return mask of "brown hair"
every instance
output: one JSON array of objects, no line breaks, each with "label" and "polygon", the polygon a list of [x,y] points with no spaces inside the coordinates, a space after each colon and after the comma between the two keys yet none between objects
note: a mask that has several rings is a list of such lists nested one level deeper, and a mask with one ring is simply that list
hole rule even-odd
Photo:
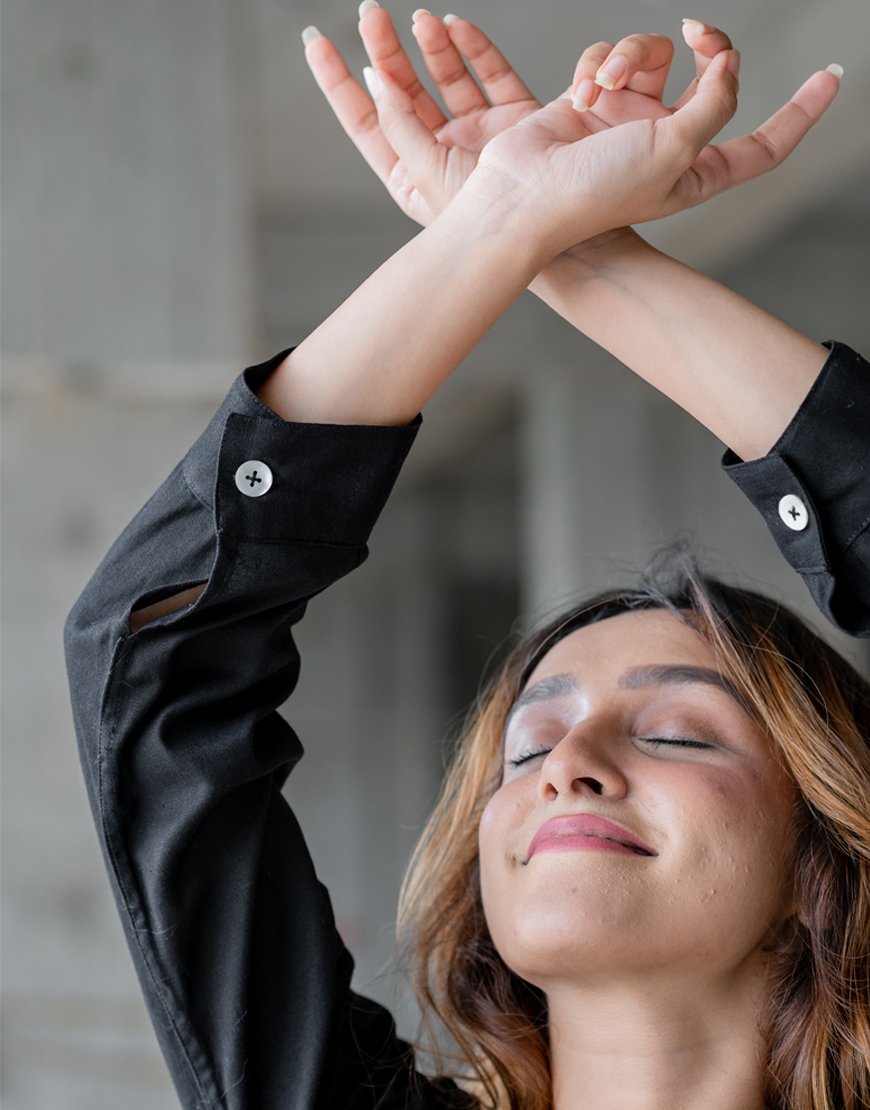
[{"label": "brown hair", "polygon": [[[870,691],[870,684],[793,613],[759,594],[725,584],[703,573],[691,553],[676,547],[656,559],[635,589],[610,591],[580,604],[518,642],[472,711],[437,803],[410,863],[399,905],[399,932],[435,1059],[490,1106],[503,1110],[545,1110],[551,1103],[547,1008],[543,993],[514,974],[502,961],[490,937],[481,901],[477,838],[480,813],[501,781],[501,734],[509,710],[535,666],[553,644],[573,630],[624,612],[662,608],[694,626],[714,648],[720,669],[739,690],[797,788],[795,823],[795,913],[772,953],[771,990],[761,1019],[768,1050],[765,1097],[770,1110],[866,1110],[870,1105]],[[437,1049],[439,1023],[455,1046],[450,1053]]]}]

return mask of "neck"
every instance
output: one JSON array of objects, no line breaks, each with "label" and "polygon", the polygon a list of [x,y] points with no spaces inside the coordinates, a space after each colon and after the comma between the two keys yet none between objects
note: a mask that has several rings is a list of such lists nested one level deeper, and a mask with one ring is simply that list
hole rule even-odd
[{"label": "neck", "polygon": [[654,977],[645,982],[591,987],[561,984],[548,993],[554,1110],[676,1110],[703,1106],[707,1110],[763,1110],[764,1041],[757,1027],[760,1002],[757,980],[722,982]]}]

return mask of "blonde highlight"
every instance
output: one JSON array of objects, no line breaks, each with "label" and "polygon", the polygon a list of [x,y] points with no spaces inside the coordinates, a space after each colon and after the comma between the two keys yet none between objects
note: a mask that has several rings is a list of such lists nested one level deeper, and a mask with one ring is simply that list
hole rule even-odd
[{"label": "blonde highlight", "polygon": [[[491,1110],[547,1110],[552,1104],[546,1000],[541,992],[515,975],[501,960],[488,933],[480,892],[477,833],[481,812],[500,781],[502,734],[507,714],[535,665],[558,640],[581,626],[625,612],[659,607],[690,623],[711,644],[720,667],[772,741],[777,758],[796,786],[794,895],[796,911],[770,951],[770,993],[760,1021],[768,1048],[764,1096],[769,1110],[868,1110],[870,1098],[870,685],[794,614],[759,594],[726,585],[704,574],[691,554],[681,547],[664,553],[650,568],[637,588],[600,594],[519,641],[474,707],[459,743],[440,796],[409,865],[400,899],[398,926],[408,968],[425,1020],[426,1044],[443,1074],[451,1074]],[[443,1030],[453,1047],[437,1049]]]}]

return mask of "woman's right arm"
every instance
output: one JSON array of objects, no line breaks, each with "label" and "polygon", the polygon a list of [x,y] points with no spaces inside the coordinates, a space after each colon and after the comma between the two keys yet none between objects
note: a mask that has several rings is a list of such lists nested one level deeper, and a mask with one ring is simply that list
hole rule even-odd
[{"label": "woman's right arm", "polygon": [[[704,144],[734,110],[733,90],[722,67],[690,111],[654,141],[649,129],[630,126],[575,144],[575,117],[558,101],[500,140],[488,168],[471,176],[446,212],[389,260],[300,346],[242,374],[200,439],[113,545],[66,620],[65,645],[76,730],[89,796],[121,918],[159,1039],[184,1106],[267,1110],[458,1105],[459,1092],[411,1084],[414,1069],[385,1011],[350,992],[351,965],[281,787],[302,749],[277,710],[295,687],[299,663],[291,631],[312,598],[365,559],[367,539],[414,437],[415,414],[549,258],[579,240],[620,224],[637,209],[659,209]],[[625,183],[640,150],[645,154],[643,187]]]},{"label": "woman's right arm", "polygon": [[301,345],[243,373],[198,441],[112,546],[65,621],[65,648],[76,732],[88,793],[115,898],[153,1024],[183,1107],[258,1110],[370,1107],[388,1092],[401,1106],[465,1105],[458,1089],[415,1078],[412,1057],[381,1006],[357,998],[349,988],[353,964],[336,931],[328,896],[317,880],[305,843],[280,789],[303,749],[277,710],[295,688],[299,663],[292,630],[313,597],[364,561],[370,532],[416,434],[418,409],[540,269],[539,248],[514,229],[514,204],[468,189],[448,214],[401,249]]},{"label": "woman's right arm", "polygon": [[364,561],[368,537],[417,432],[417,409],[528,282],[538,263],[511,234],[508,214],[473,210],[468,211],[461,206],[403,248],[303,344],[241,374],[204,433],[110,549],[66,620],[65,647],[76,731],[89,798],[117,905],[152,1020],[183,1107],[259,1110],[370,1107],[390,1089],[402,1106],[459,1105],[460,1093],[418,1081],[413,1101],[400,1094],[413,1079],[413,1061],[383,1008],[355,997],[350,989],[352,962],[335,930],[329,898],[317,879],[300,831],[280,789],[303,749],[277,710],[295,688],[299,662],[292,632],[311,598]]}]

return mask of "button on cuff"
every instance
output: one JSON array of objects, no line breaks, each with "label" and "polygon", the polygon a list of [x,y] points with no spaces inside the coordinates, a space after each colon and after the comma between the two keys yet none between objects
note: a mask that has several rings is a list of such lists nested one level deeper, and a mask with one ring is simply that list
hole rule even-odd
[{"label": "button on cuff", "polygon": [[802,531],[809,525],[809,514],[806,506],[801,498],[790,492],[781,498],[778,505],[778,510],[780,518],[787,527],[794,531]]},{"label": "button on cuff", "polygon": [[247,497],[260,497],[269,491],[273,483],[273,477],[271,469],[263,462],[259,460],[248,460],[240,465],[235,472],[235,480],[236,488]]},{"label": "button on cuff", "polygon": [[800,573],[821,573],[830,571],[821,526],[812,498],[797,473],[782,456],[771,454],[759,459],[746,462],[730,462],[735,456],[727,451],[722,461],[724,471],[752,502],[764,518],[779,548],[792,567]]}]

